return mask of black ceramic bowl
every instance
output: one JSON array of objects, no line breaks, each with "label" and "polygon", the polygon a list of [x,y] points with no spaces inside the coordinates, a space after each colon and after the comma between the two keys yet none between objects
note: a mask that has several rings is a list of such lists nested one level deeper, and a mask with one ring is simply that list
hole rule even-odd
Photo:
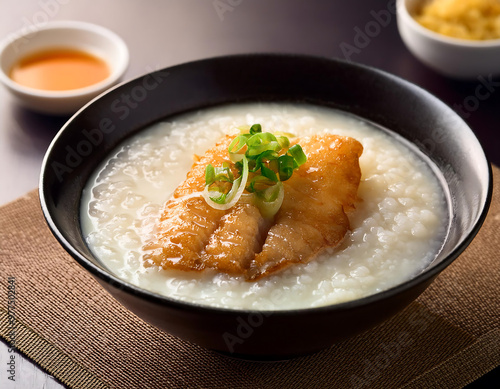
[{"label": "black ceramic bowl", "polygon": [[[367,67],[330,59],[302,56],[257,54],[216,58],[184,64],[148,74],[118,86],[92,101],[71,118],[56,136],[47,153],[43,165],[40,189],[41,204],[48,224],[56,238],[74,259],[94,276],[107,291],[126,307],[145,320],[173,335],[208,348],[235,356],[257,359],[281,359],[314,352],[371,327],[399,311],[421,294],[434,278],[464,250],[478,231],[487,213],[492,189],[491,168],[478,141],[468,126],[446,105],[425,91],[392,75]],[[94,257],[82,238],[79,220],[79,209],[82,189],[93,170],[119,142],[150,124],[175,114],[215,105],[241,101],[299,101],[329,106],[350,112],[386,127],[416,145],[440,170],[444,187],[448,193],[451,221],[446,241],[436,260],[420,275],[389,290],[354,301],[316,308],[267,312],[214,308],[178,301],[143,290],[114,276]],[[95,136],[92,141],[88,135],[91,130]]]}]

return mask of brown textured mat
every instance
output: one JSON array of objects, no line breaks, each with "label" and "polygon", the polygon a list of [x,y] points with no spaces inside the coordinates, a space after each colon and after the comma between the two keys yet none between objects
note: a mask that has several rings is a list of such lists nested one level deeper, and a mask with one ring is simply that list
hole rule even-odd
[{"label": "brown textured mat", "polygon": [[[46,227],[35,191],[0,209],[0,336],[9,341],[13,335],[17,348],[67,385],[76,388],[291,388],[384,387],[427,388],[431,387],[450,388],[461,387],[483,375],[500,364],[500,169],[493,167],[495,184],[492,206],[483,228],[466,252],[444,271],[422,296],[401,313],[370,331],[336,345],[315,355],[278,363],[254,363],[230,359],[175,338],[152,327],[125,309],[105,292],[93,278],[65,253]],[[8,285],[16,291],[8,295]],[[10,301],[10,315],[6,313]]]}]

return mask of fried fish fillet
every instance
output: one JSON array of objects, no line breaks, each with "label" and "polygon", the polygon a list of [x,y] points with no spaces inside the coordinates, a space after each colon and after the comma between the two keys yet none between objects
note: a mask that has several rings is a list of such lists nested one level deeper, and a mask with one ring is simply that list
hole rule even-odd
[{"label": "fried fish fillet", "polygon": [[156,240],[145,245],[143,258],[146,266],[154,264],[164,268],[175,268],[181,270],[202,270],[206,267],[204,261],[201,260],[201,255],[211,236],[218,227],[225,211],[217,210],[208,205],[202,196],[196,195],[204,190],[205,182],[205,167],[211,163],[217,167],[228,160],[228,146],[234,137],[226,136],[219,141],[214,147],[206,152],[198,161],[193,164],[192,169],[188,172],[186,180],[178,186],[174,192],[172,199],[167,202],[157,227]]},{"label": "fried fish fillet", "polygon": [[278,271],[294,263],[305,263],[311,260],[324,248],[338,246],[349,229],[349,221],[346,212],[353,209],[361,176],[359,158],[363,149],[360,143],[352,138],[333,135],[316,135],[311,137],[297,138],[294,143],[299,143],[307,156],[307,162],[294,172],[291,178],[284,183],[285,196],[281,208],[272,220],[264,219],[256,206],[250,204],[240,203],[226,211],[213,209],[197,194],[203,190],[205,166],[209,163],[218,167],[227,157],[227,148],[233,137],[226,137],[194,164],[186,179],[176,190],[172,199],[167,202],[159,223],[155,240],[144,247],[145,253],[143,257],[146,265],[157,265],[165,269],[194,270],[198,271],[209,268],[226,273],[245,276],[247,280],[253,281]]},{"label": "fried fish fillet", "polygon": [[346,212],[353,209],[361,176],[359,161],[363,149],[361,144],[353,138],[330,135],[318,135],[297,140],[307,156],[307,162],[294,172],[291,178],[284,182],[285,194],[282,206],[276,215],[274,223],[269,231],[261,252],[257,253],[247,273],[247,279],[255,280],[279,270],[294,263],[305,263],[311,260],[324,248],[337,246],[343,239],[349,228],[349,222]]}]

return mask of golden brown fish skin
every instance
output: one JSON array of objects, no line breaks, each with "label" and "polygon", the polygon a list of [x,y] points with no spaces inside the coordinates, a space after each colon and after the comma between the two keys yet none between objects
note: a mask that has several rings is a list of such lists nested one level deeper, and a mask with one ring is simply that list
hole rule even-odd
[{"label": "golden brown fish skin", "polygon": [[323,135],[298,139],[293,143],[300,143],[308,158],[307,162],[297,170],[289,180],[284,182],[285,197],[281,208],[273,220],[265,220],[254,205],[241,203],[224,212],[212,208],[200,197],[190,197],[193,193],[203,191],[205,183],[204,176],[206,164],[219,166],[227,159],[227,148],[233,137],[226,137],[196,162],[184,182],[174,191],[174,198],[167,203],[159,224],[155,242],[145,246],[144,264],[189,271],[212,268],[220,272],[244,276],[249,281],[254,281],[295,263],[309,262],[322,248],[339,245],[349,228],[349,222],[345,212],[353,208],[361,175],[358,159],[362,152],[362,145],[354,139],[332,135]]},{"label": "golden brown fish skin", "polygon": [[174,192],[172,199],[167,202],[159,222],[155,241],[145,245],[143,258],[145,266],[156,265],[165,268],[174,268],[180,270],[203,270],[206,266],[201,259],[201,255],[212,234],[218,227],[222,217],[227,211],[217,210],[208,205],[201,195],[194,197],[189,196],[203,191],[205,186],[205,167],[211,163],[215,166],[219,166],[228,159],[227,149],[234,136],[225,136],[214,147],[209,150],[193,164],[192,169],[188,172],[186,180],[178,186]]},{"label": "golden brown fish skin", "polygon": [[222,217],[220,225],[210,238],[209,242],[202,256],[202,260],[207,267],[213,268],[219,271],[231,274],[241,275],[246,272],[255,256],[255,253],[261,250],[265,235],[269,229],[270,221],[266,220],[262,217],[258,208],[251,204],[237,204],[232,208]]},{"label": "golden brown fish skin", "polygon": [[256,255],[247,274],[247,280],[254,281],[284,268],[294,263],[305,263],[311,260],[324,248],[337,246],[343,239],[349,228],[349,221],[345,211],[353,209],[361,176],[359,161],[363,148],[359,142],[352,138],[333,135],[319,135],[297,140],[307,156],[307,162],[294,172],[289,180],[284,182],[285,196],[283,203],[275,218],[275,223],[270,229],[261,252]]}]

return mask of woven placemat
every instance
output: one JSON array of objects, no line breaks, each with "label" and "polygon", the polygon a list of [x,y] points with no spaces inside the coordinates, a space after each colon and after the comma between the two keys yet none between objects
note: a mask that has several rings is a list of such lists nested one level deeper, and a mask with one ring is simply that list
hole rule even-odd
[{"label": "woven placemat", "polygon": [[390,388],[457,388],[472,382],[500,364],[500,170],[494,166],[495,185],[492,205],[484,226],[466,252],[444,271],[420,298],[395,317],[371,330],[314,355],[277,363],[257,363],[231,359],[168,335],[147,324],[119,304],[61,248],[46,227],[35,191],[0,209],[0,335],[4,340],[13,341],[18,349],[68,386],[76,388],[314,388],[369,388],[373,387]]}]

